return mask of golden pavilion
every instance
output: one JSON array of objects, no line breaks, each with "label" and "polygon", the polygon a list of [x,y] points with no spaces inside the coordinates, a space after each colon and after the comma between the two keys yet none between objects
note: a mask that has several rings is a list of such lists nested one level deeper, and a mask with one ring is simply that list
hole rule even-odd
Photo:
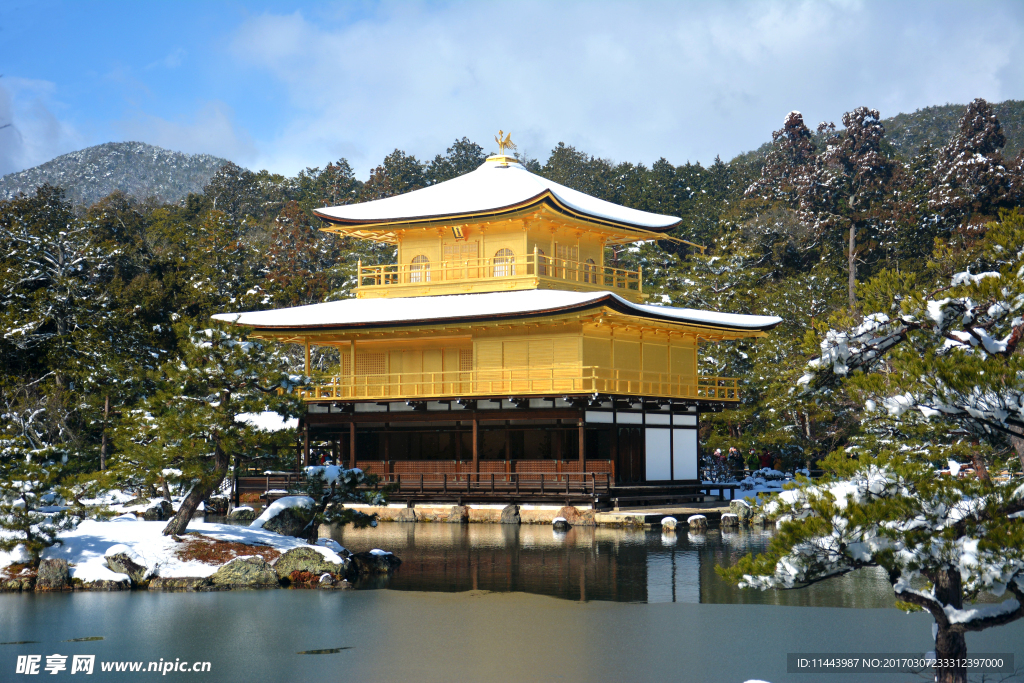
[{"label": "golden pavilion", "polygon": [[619,500],[693,499],[698,487],[698,429],[700,414],[741,400],[739,380],[698,375],[699,344],[762,336],[782,320],[776,317],[728,314],[647,304],[642,273],[607,265],[609,247],[662,238],[680,219],[624,207],[586,195],[531,173],[509,155],[489,156],[479,169],[443,183],[393,197],[314,211],[332,233],[394,245],[398,254],[394,265],[358,265],[356,298],[285,309],[216,315],[217,319],[253,328],[255,336],[304,346],[308,373],[311,348],[334,347],[341,356],[336,372],[303,392],[309,411],[299,425],[301,466],[327,455],[341,464],[366,470],[396,485],[391,500],[555,501],[601,505]]}]

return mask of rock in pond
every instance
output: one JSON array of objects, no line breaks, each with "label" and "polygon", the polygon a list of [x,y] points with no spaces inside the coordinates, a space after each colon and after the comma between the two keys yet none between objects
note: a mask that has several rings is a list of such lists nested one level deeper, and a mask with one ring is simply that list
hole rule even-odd
[{"label": "rock in pond", "polygon": [[553,519],[552,524],[554,531],[568,531],[571,527],[568,521],[563,517],[560,516]]},{"label": "rock in pond", "polygon": [[252,522],[256,517],[255,512],[253,508],[249,506],[240,506],[232,509],[227,516],[229,520],[236,521],[245,521]]},{"label": "rock in pond", "polygon": [[662,532],[674,532],[676,529],[678,523],[677,519],[671,516],[667,516],[669,517],[664,517],[661,521]]},{"label": "rock in pond", "polygon": [[51,591],[72,590],[72,585],[68,562],[63,559],[45,559],[40,562],[37,573],[37,578],[35,586],[35,591]]},{"label": "rock in pond", "polygon": [[594,510],[580,510],[574,506],[565,506],[556,511],[556,517],[562,517],[572,526],[596,526],[595,515]]},{"label": "rock in pond", "polygon": [[445,521],[449,523],[455,523],[464,524],[469,522],[469,508],[466,506],[452,506]]},{"label": "rock in pond", "polygon": [[342,576],[346,573],[348,562],[338,564],[331,562],[320,552],[311,547],[298,547],[287,551],[276,560],[273,566],[275,571],[280,579],[287,579],[294,571],[305,572],[321,576],[326,573]]},{"label": "rock in pond", "polygon": [[173,508],[170,502],[164,499],[153,506],[145,510],[142,514],[142,518],[146,521],[167,521],[173,516],[174,512]]},{"label": "rock in pond", "polygon": [[84,582],[77,586],[78,590],[101,592],[108,592],[130,590],[132,583],[128,580],[121,580],[100,579],[90,582]]},{"label": "rock in pond", "polygon": [[142,557],[126,545],[118,544],[107,549],[105,556],[107,567],[113,572],[127,575],[134,586],[144,581],[149,571]]},{"label": "rock in pond", "polygon": [[703,515],[691,515],[687,520],[690,529],[696,531],[702,531],[706,530],[708,525],[707,518]]},{"label": "rock in pond", "polygon": [[393,572],[401,564],[401,560],[393,554],[379,549],[372,549],[374,550],[357,553],[351,556],[352,566],[359,575],[387,574]]},{"label": "rock in pond", "polygon": [[739,518],[736,514],[730,513],[722,513],[720,521],[720,526],[725,527],[739,527]]},{"label": "rock in pond", "polygon": [[208,577],[153,577],[149,583],[149,590],[154,591],[197,591],[211,585],[211,579]]},{"label": "rock in pond", "polygon": [[744,500],[731,500],[729,506],[730,513],[735,514],[742,525],[748,523],[753,513],[751,506]]},{"label": "rock in pond", "polygon": [[400,510],[395,519],[398,522],[417,522],[417,516],[415,510],[412,508],[407,507]]},{"label": "rock in pond", "polygon": [[233,560],[222,566],[210,577],[212,584],[216,586],[238,588],[267,588],[279,586],[279,578],[273,567],[260,557],[256,556],[250,556]]},{"label": "rock in pond", "polygon": [[761,527],[768,525],[768,521],[764,515],[760,513],[752,515],[751,522],[752,526]]},{"label": "rock in pond", "polygon": [[19,592],[23,591],[27,592],[35,589],[35,577],[26,576],[0,580],[0,592]]},{"label": "rock in pond", "polygon": [[511,504],[502,509],[500,517],[500,524],[513,524],[517,525],[521,523],[520,509],[518,505]]}]

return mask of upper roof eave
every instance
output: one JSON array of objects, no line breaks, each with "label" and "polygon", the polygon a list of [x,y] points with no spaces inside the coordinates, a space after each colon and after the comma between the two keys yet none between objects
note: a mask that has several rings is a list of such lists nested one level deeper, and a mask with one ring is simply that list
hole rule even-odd
[{"label": "upper roof eave", "polygon": [[[478,314],[408,318],[397,320],[369,320],[354,322],[335,321],[322,323],[294,324],[275,324],[244,322],[242,318],[246,313],[213,315],[216,320],[279,333],[294,333],[335,330],[380,329],[452,324],[470,324],[500,320],[529,319],[586,311],[604,307],[622,315],[706,330],[718,330],[746,336],[759,336],[781,323],[783,319],[772,316],[745,316],[694,311],[697,315],[685,317],[678,314],[660,313],[657,308],[679,311],[687,310],[632,303],[610,292],[591,296],[579,301],[560,305],[533,308],[528,310],[500,311],[489,310]],[[761,320],[760,324],[730,324],[725,318],[748,318]],[[719,321],[700,320],[700,313],[707,317],[718,315]],[[448,295],[482,297],[488,294]],[[397,301],[393,300],[372,300],[378,302]],[[516,293],[491,293],[496,294],[520,294]]]},{"label": "upper roof eave", "polygon": [[324,214],[320,208],[313,211],[315,216],[334,225],[373,228],[381,228],[401,226],[414,226],[418,224],[444,221],[451,222],[461,219],[479,220],[483,218],[497,217],[526,210],[535,206],[548,205],[559,211],[583,220],[617,228],[624,228],[630,231],[663,233],[679,225],[683,219],[678,219],[673,223],[663,226],[642,226],[588,213],[566,205],[550,189],[546,189],[536,195],[525,200],[501,207],[473,212],[469,212],[383,219],[348,219]]}]

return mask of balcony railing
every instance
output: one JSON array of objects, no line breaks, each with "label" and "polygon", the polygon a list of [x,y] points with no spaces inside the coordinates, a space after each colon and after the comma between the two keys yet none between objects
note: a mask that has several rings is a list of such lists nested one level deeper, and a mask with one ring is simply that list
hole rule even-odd
[{"label": "balcony railing", "polygon": [[410,287],[446,284],[469,284],[484,281],[499,281],[527,277],[568,283],[588,289],[619,289],[642,294],[642,270],[632,271],[585,262],[549,257],[535,251],[524,256],[512,256],[455,260],[436,263],[421,263],[374,265],[358,264],[358,288],[392,287]]},{"label": "balcony railing", "polygon": [[736,402],[740,400],[739,380],[735,378],[682,376],[673,374],[614,369],[592,366],[565,365],[560,366],[486,369],[471,371],[396,373],[369,375],[335,375],[300,392],[305,400],[415,399],[420,398],[471,398],[477,396],[546,395],[557,393],[586,394],[595,393]]}]

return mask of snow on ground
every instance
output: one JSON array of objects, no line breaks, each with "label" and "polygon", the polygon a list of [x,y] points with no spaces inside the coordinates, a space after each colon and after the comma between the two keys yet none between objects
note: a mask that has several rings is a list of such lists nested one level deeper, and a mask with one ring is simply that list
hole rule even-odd
[{"label": "snow on ground", "polygon": [[[127,576],[112,572],[106,567],[105,556],[111,549],[124,551],[123,545],[133,554],[141,558],[154,575],[162,577],[205,577],[214,573],[219,566],[195,561],[185,561],[178,559],[175,552],[182,544],[171,537],[161,535],[167,522],[128,521],[105,521],[85,520],[75,530],[60,535],[63,545],[50,548],[43,553],[43,559],[60,558],[74,565],[71,576],[87,582],[103,579],[122,580]],[[327,561],[339,564],[344,560],[328,545],[307,545],[304,539],[281,535],[257,528],[192,521],[187,529],[218,540],[272,547],[282,552],[298,547],[310,547],[321,553]],[[0,570],[12,561],[10,553],[0,553]]]},{"label": "snow on ground", "polygon": [[[792,474],[772,469],[762,469],[753,472],[740,481],[726,482],[740,485],[733,492],[735,499],[753,498],[756,504],[763,502],[767,494],[776,494],[782,492],[784,484],[790,483],[794,481]],[[702,481],[702,486],[709,487],[708,495],[713,496],[718,495],[719,491],[714,485],[719,482]],[[807,471],[801,470],[802,475]]]}]

